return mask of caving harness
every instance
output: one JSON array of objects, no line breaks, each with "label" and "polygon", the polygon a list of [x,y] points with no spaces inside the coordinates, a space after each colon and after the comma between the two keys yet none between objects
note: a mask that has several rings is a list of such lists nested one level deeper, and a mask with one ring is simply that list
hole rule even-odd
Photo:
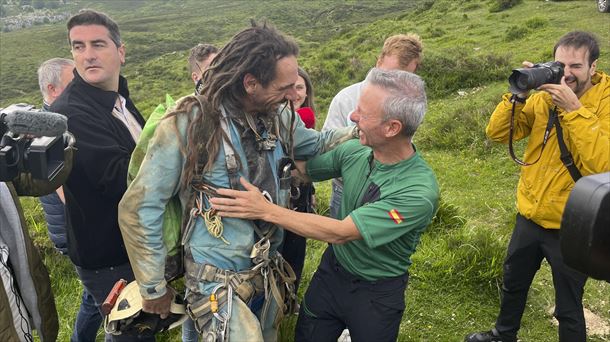
[{"label": "caving harness", "polygon": [[[253,267],[248,270],[238,272],[221,269],[213,265],[196,263],[189,249],[185,248],[184,266],[187,277],[187,286],[193,290],[199,282],[218,283],[208,296],[194,291],[187,295],[187,313],[194,322],[196,330],[203,335],[204,341],[217,342],[229,341],[229,325],[234,295],[247,305],[256,297],[265,295],[261,315],[261,326],[264,325],[272,300],[276,302],[278,309],[273,322],[274,327],[278,326],[284,316],[296,312],[297,302],[294,285],[296,278],[294,271],[278,252],[270,253],[271,239],[278,227],[274,225],[264,233],[255,223],[254,228],[258,241],[253,245],[250,255]],[[183,230],[181,243],[183,247],[188,243],[195,227],[198,216],[203,219],[210,235],[222,241],[226,244],[231,244],[223,235],[223,223],[213,208],[205,205],[209,198],[219,196],[213,186],[204,182],[202,171],[191,184],[192,197],[187,208],[191,207]],[[221,116],[220,125],[223,135],[222,141],[225,155],[225,162],[231,188],[239,190],[239,169],[229,129],[229,120],[224,107],[220,106]],[[252,117],[246,113],[246,121],[254,133],[258,150],[272,151],[279,140],[285,151],[292,151],[281,138],[279,130],[279,117],[275,117],[272,128],[265,137],[258,134]],[[290,170],[295,167],[291,157],[280,161],[280,191],[290,185]],[[199,160],[198,171],[202,168],[208,156]],[[266,191],[262,191],[266,199],[272,202],[272,196]],[[293,131],[294,118],[294,110],[289,133]]]}]

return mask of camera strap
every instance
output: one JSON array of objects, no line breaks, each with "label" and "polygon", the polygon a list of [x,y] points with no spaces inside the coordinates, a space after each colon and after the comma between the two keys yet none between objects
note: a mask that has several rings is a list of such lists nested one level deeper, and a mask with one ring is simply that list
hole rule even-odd
[{"label": "camera strap", "polygon": [[537,163],[540,159],[547,143],[553,126],[553,118],[550,112],[549,119],[543,137],[543,141],[540,153],[538,157],[534,162],[530,163],[523,161],[516,157],[513,146],[514,125],[514,121],[516,102],[523,102],[522,100],[518,100],[518,97],[513,93],[511,100],[513,104],[512,107],[510,123],[509,134],[509,140],[508,145],[509,149],[509,153],[512,159],[518,164],[522,166],[529,166]]},{"label": "camera strap", "polygon": [[567,169],[571,176],[574,181],[575,182],[582,177],[580,172],[574,163],[574,161],[571,153],[568,149],[564,141],[563,136],[563,132],[560,124],[558,115],[557,115],[556,107],[552,110],[550,110],[549,116],[552,116],[554,119],[554,123],[556,130],[557,134],[557,138],[560,151],[560,158],[562,162]]},{"label": "camera strap", "polygon": [[[540,153],[538,157],[534,162],[530,163],[525,162],[517,158],[515,155],[512,142],[513,142],[514,129],[515,103],[517,101],[512,101],[513,103],[511,114],[509,133],[509,153],[512,159],[518,164],[524,166],[529,166],[537,163],[540,159],[547,143],[553,126],[555,126],[560,153],[560,159],[568,171],[575,182],[582,177],[580,172],[574,163],[573,158],[564,141],[563,136],[563,132],[560,124],[556,106],[552,109],[549,110],[549,117],[543,137],[543,141]],[[513,94],[513,98],[517,96]]]}]

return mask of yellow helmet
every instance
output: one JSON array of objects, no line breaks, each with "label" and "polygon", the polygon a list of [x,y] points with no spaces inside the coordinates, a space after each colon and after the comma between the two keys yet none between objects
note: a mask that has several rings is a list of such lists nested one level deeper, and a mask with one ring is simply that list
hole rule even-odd
[{"label": "yellow helmet", "polygon": [[148,313],[142,311],[142,298],[136,281],[133,281],[124,288],[119,295],[114,306],[110,312],[104,319],[104,326],[107,333],[115,335],[122,335],[135,336],[139,338],[153,336],[155,333],[171,329],[180,325],[186,320],[187,316],[184,303],[180,295],[175,295],[171,304],[169,317],[161,320],[160,315]]}]

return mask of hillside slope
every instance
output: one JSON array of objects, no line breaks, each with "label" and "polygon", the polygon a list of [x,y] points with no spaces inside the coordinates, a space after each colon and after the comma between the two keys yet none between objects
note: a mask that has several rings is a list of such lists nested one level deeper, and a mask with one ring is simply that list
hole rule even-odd
[{"label": "hillside slope", "polygon": [[[460,341],[467,332],[491,328],[498,310],[502,263],[515,216],[514,194],[519,170],[509,157],[504,146],[489,143],[483,134],[488,117],[507,87],[506,77],[524,60],[539,62],[552,60],[552,46],[562,34],[576,29],[594,32],[600,39],[602,53],[598,62],[598,69],[610,71],[610,15],[598,13],[592,1],[524,1],[511,8],[497,12],[490,11],[499,1],[451,0],[397,1],[264,1],[206,1],[203,9],[200,1],[117,1],[86,2],[79,5],[106,11],[119,22],[127,48],[127,64],[123,71],[129,80],[135,101],[146,114],[169,93],[176,96],[192,92],[192,87],[187,79],[185,63],[188,48],[201,41],[222,45],[239,29],[248,25],[248,18],[267,18],[280,29],[294,36],[302,48],[299,62],[312,75],[318,103],[318,128],[323,123],[330,100],[341,88],[362,79],[374,62],[386,36],[402,32],[416,32],[424,39],[425,58],[419,73],[426,80],[430,102],[429,111],[415,139],[418,148],[436,171],[442,191],[441,208],[433,224],[425,234],[414,259],[407,296],[407,308],[401,326],[400,341]],[[0,34],[0,107],[18,101],[39,102],[35,70],[40,61],[57,56],[69,57],[64,24],[52,24]],[[28,215],[51,272],[61,318],[61,340],[68,339],[77,305],[75,298],[79,285],[68,262],[50,249],[39,207],[34,200],[26,200]],[[520,334],[522,341],[555,341],[558,337],[549,312],[555,302],[549,268],[545,263],[533,283]],[[586,287],[585,305],[604,322],[610,322],[610,284],[591,280]],[[301,294],[308,284],[325,244],[310,241]],[[329,189],[327,182],[317,185],[321,213],[326,211]],[[289,318],[282,328],[282,340],[291,341],[295,318]],[[591,331],[590,341],[608,341],[610,334]],[[175,333],[163,336],[162,340],[178,341]]]}]

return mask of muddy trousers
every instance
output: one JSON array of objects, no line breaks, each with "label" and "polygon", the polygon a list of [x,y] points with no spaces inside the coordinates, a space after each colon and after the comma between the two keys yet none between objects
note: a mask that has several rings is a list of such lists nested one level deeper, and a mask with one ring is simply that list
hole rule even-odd
[{"label": "muddy trousers", "polygon": [[[245,303],[235,294],[232,301],[232,311],[228,326],[227,333],[229,337],[227,341],[276,342],[278,337],[278,327],[274,326],[274,321],[278,308],[277,304],[271,297],[271,303],[262,325],[261,321],[263,313],[262,306],[263,306],[264,296],[256,296],[249,305]],[[217,335],[219,322],[213,318],[210,324],[206,326],[199,337],[199,341],[207,341],[210,331]],[[196,301],[200,298],[200,295],[191,294],[187,295],[187,300]],[[226,305],[222,305],[220,310],[226,312]]]},{"label": "muddy trousers", "polygon": [[309,286],[301,305],[297,323],[295,341],[336,342],[344,329],[348,327],[352,341],[396,341],[405,306],[405,292],[408,280],[408,274],[394,278],[390,278],[374,281],[367,281],[354,276],[342,267],[336,259],[331,246],[325,251],[318,268]]},{"label": "muddy trousers", "polygon": [[586,340],[586,332],[582,301],[584,287],[587,277],[564,264],[560,249],[558,229],[546,229],[518,214],[514,230],[509,244],[506,258],[504,263],[501,308],[496,323],[496,329],[505,337],[516,337],[526,303],[528,291],[533,279],[541,264],[542,259],[546,258],[551,267],[555,294],[555,301],[556,305],[554,315],[559,322],[559,342],[577,342]]}]

